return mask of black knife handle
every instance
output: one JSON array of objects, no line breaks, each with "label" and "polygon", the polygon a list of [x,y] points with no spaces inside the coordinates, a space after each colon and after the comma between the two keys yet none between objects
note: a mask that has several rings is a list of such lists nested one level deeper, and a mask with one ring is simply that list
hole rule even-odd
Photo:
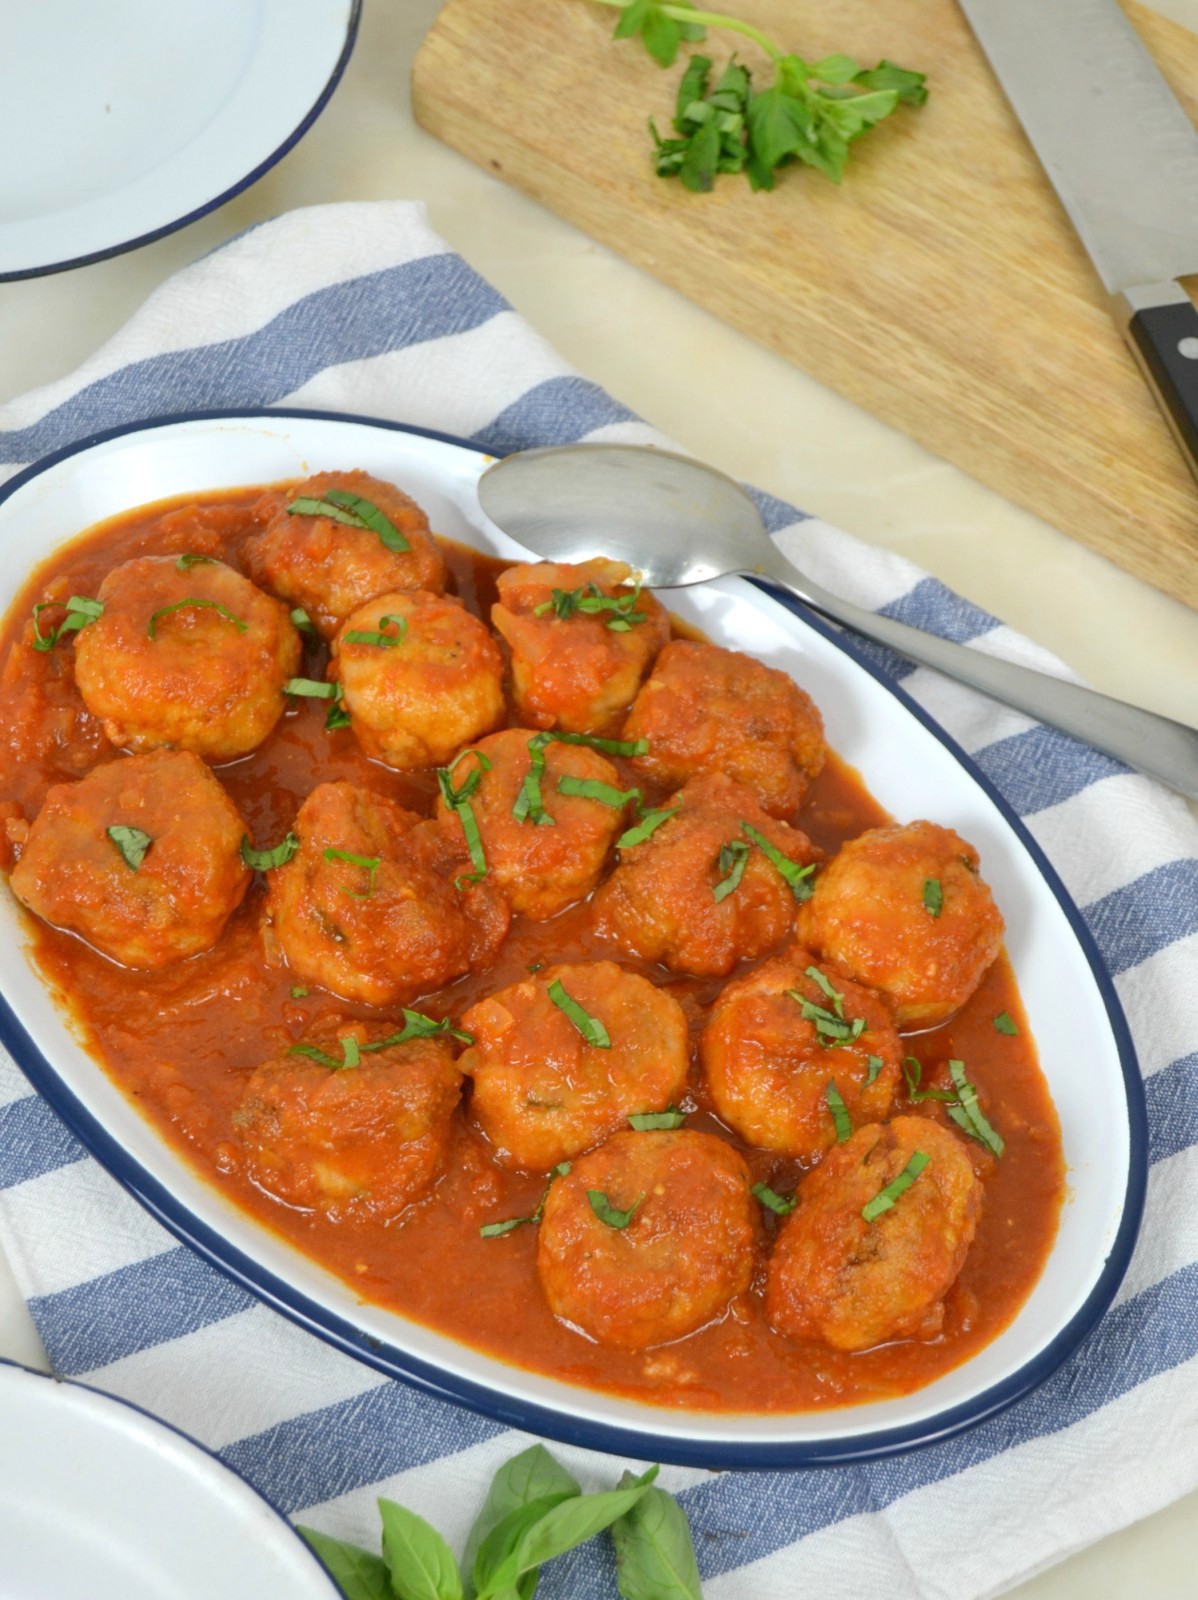
[{"label": "black knife handle", "polygon": [[1126,317],[1125,335],[1193,471],[1198,477],[1198,310],[1180,285],[1170,284],[1146,290],[1133,290],[1121,297]]}]

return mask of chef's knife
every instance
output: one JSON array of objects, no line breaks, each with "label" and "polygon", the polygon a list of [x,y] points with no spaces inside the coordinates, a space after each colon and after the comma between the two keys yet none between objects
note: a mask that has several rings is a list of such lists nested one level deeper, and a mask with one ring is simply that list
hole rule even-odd
[{"label": "chef's knife", "polygon": [[1194,473],[1198,473],[1198,311],[1177,279],[1198,272],[1198,135],[1115,0],[959,0],[967,18],[1111,298],[1113,312]]}]

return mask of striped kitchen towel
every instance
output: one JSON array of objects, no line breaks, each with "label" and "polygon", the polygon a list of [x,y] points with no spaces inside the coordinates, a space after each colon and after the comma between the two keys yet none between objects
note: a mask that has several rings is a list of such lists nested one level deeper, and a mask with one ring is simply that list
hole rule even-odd
[{"label": "striped kitchen towel", "polygon": [[[992,1594],[1198,1484],[1198,1021],[1198,828],[1183,801],[1105,757],[925,671],[887,657],[891,673],[962,743],[1029,826],[1077,900],[1115,978],[1147,1078],[1152,1162],[1144,1235],[1116,1304],[1085,1344],[1037,1393],[961,1438],[905,1456],[860,1467],[754,1475],[666,1469],[662,1479],[689,1511],[708,1600],[758,1600],[762,1595],[964,1600]],[[374,1544],[378,1492],[426,1515],[459,1546],[493,1469],[526,1442],[499,1425],[384,1379],[268,1310],[173,1240],[92,1160],[0,1054],[0,1235],[56,1369],[138,1402],[209,1444],[289,1513],[338,1536]],[[493,452],[580,439],[649,442],[657,437],[623,407],[567,367],[486,283],[429,231],[420,206],[390,203],[322,207],[293,214],[244,234],[164,285],[125,329],[73,376],[0,409],[0,480],[57,448],[116,425],[177,411],[286,403],[390,418],[470,438]],[[1010,658],[1058,670],[1040,651],[909,566],[762,495],[763,514],[782,545],[828,587],[870,607]],[[540,1592],[548,1600],[608,1600],[615,1592],[608,1550],[598,1541],[549,1567]],[[620,1465],[564,1447],[560,1452],[588,1488],[612,1483]]]}]

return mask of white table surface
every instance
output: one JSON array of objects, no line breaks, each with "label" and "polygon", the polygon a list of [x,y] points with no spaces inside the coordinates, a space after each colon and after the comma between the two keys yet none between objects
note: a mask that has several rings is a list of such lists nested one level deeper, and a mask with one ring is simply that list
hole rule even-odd
[{"label": "white table surface", "polygon": [[[250,190],[207,218],[140,251],[75,271],[0,287],[0,402],[68,373],[116,330],[163,279],[243,228],[298,206],[341,199],[423,198],[435,229],[494,285],[578,368],[677,441],[731,474],[759,485],[874,543],[899,551],[1055,652],[1102,690],[1191,722],[1198,703],[1198,614],[1137,580],[939,460],[431,139],[413,124],[406,90],[411,60],[441,0],[367,0],[357,49],[334,99],[300,145]],[[1193,1559],[1198,1553],[1198,1493],[1085,1551],[1012,1591],[1024,1600],[1101,1600],[1134,1592],[1137,1600],[1168,1600],[1194,1591]],[[44,1365],[45,1356],[0,1255],[0,1355]],[[1198,0],[1157,0],[1158,8],[1198,28]],[[700,352],[706,382],[700,392],[689,380]],[[644,328],[653,327],[653,360],[644,358]]]}]

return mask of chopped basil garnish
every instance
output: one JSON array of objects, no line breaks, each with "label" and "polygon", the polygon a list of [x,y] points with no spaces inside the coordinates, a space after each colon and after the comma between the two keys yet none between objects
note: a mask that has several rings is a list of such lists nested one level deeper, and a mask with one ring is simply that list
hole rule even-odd
[{"label": "chopped basil garnish", "polygon": [[290,830],[279,845],[265,850],[257,850],[251,846],[248,835],[242,837],[240,852],[243,861],[251,870],[268,871],[286,864],[294,855],[299,848],[300,842],[298,837]]},{"label": "chopped basil garnish", "polygon": [[555,819],[544,810],[541,785],[546,765],[545,747],[552,737],[548,732],[535,735],[528,743],[530,766],[511,809],[511,815],[521,822],[528,820],[535,825],[555,825]]},{"label": "chopped basil garnish", "polygon": [[599,780],[581,779],[564,773],[557,780],[556,786],[560,794],[594,800],[612,809],[620,810],[630,803],[639,803],[643,794],[638,787],[625,791]]},{"label": "chopped basil garnish", "polygon": [[360,1066],[361,1053],[358,1041],[350,1034],[341,1039],[343,1050],[343,1065],[348,1068]]},{"label": "chopped basil garnish", "polygon": [[652,836],[659,827],[680,810],[680,806],[650,810],[644,813],[640,821],[623,833],[616,841],[617,848],[623,850],[644,842]]},{"label": "chopped basil garnish", "polygon": [[288,1053],[304,1056],[331,1070],[356,1067],[360,1065],[360,1055],[365,1046],[360,1046],[358,1040],[351,1035],[346,1035],[337,1040],[342,1047],[343,1057],[339,1060],[314,1045],[302,1043],[291,1046]]},{"label": "chopped basil garnish", "polygon": [[41,652],[48,652],[67,634],[78,631],[101,616],[104,609],[102,602],[82,596],[71,596],[65,603],[66,615],[62,623],[48,635],[41,635],[39,622],[42,611],[64,604],[58,601],[36,603],[33,608],[34,639],[33,648]]},{"label": "chopped basil garnish", "polygon": [[795,1209],[798,1202],[796,1194],[784,1196],[779,1194],[763,1182],[752,1185],[751,1192],[762,1206],[778,1216],[785,1216]]},{"label": "chopped basil garnish", "polygon": [[918,1059],[912,1056],[908,1056],[903,1059],[902,1068],[907,1085],[907,1098],[913,1102],[933,1100],[944,1102],[953,1102],[957,1097],[952,1091],[920,1088],[922,1073],[922,1065]]},{"label": "chopped basil garnish", "polygon": [[151,836],[138,828],[124,825],[107,827],[106,832],[130,870],[136,870],[140,867],[153,841]]},{"label": "chopped basil garnish", "polygon": [[587,734],[553,731],[547,736],[550,740],[561,743],[586,746],[607,754],[612,754],[629,758],[648,754],[650,747],[649,739],[644,738],[633,741],[624,741],[609,739]]},{"label": "chopped basil garnish", "polygon": [[315,635],[316,630],[307,611],[303,608],[297,607],[290,610],[290,620],[297,630],[308,635]]},{"label": "chopped basil garnish", "polygon": [[924,881],[922,897],[924,906],[934,919],[940,916],[943,903],[943,893],[940,879],[930,878]]},{"label": "chopped basil garnish", "polygon": [[427,1015],[407,1008],[401,1008],[405,1021],[403,1029],[380,1040],[361,1047],[364,1052],[379,1051],[409,1042],[414,1039],[430,1038],[446,1034],[468,1045],[475,1043],[473,1034],[454,1027],[449,1017],[437,1022]]},{"label": "chopped basil garnish", "polygon": [[568,1175],[571,1169],[571,1162],[565,1161],[554,1167],[550,1173],[540,1201],[534,1212],[526,1217],[517,1217],[481,1226],[479,1230],[481,1238],[489,1238],[503,1236],[524,1225],[536,1225],[540,1222],[551,1187],[557,1177]]},{"label": "chopped basil garnish", "polygon": [[308,996],[309,992],[307,987],[299,985],[291,986],[290,993],[290,997],[294,1000],[302,999]]},{"label": "chopped basil garnish", "polygon": [[182,553],[176,561],[176,570],[185,571],[198,564],[218,564],[215,558],[207,555],[194,553]]},{"label": "chopped basil garnish", "polygon": [[635,1131],[657,1131],[678,1129],[685,1121],[687,1113],[673,1106],[662,1112],[648,1112],[629,1115],[627,1121]]},{"label": "chopped basil garnish", "polygon": [[826,1102],[833,1118],[838,1143],[843,1143],[849,1139],[852,1133],[852,1125],[845,1103],[836,1086],[834,1079],[829,1079],[825,1094]]},{"label": "chopped basil garnish", "polygon": [[868,1074],[866,1081],[867,1086],[871,1084],[876,1080],[884,1065],[883,1058],[875,1055],[867,1056]]},{"label": "chopped basil garnish", "polygon": [[815,865],[801,866],[787,857],[757,830],[741,819],[741,829],[759,848],[788,884],[797,900],[804,901],[811,897],[812,889],[809,879],[815,870]]},{"label": "chopped basil garnish", "polygon": [[351,725],[351,719],[343,704],[341,684],[304,678],[291,678],[283,685],[283,692],[293,697],[326,699],[331,702],[326,715],[325,727],[328,732]]},{"label": "chopped basil garnish", "polygon": [[751,846],[740,839],[723,844],[719,853],[717,867],[722,876],[720,882],[712,887],[713,898],[717,903],[721,902],[737,888],[742,880],[748,858],[751,852]]},{"label": "chopped basil garnish", "polygon": [[152,640],[156,639],[156,628],[158,619],[182,609],[193,608],[214,609],[224,619],[234,624],[238,631],[243,633],[248,631],[248,624],[237,617],[221,603],[208,599],[190,597],[161,608],[151,614],[147,627],[147,636]]},{"label": "chopped basil garnish", "polygon": [[862,1208],[861,1215],[865,1221],[871,1223],[894,1206],[898,1198],[911,1186],[928,1164],[930,1159],[924,1152],[916,1151],[911,1157],[906,1167],[869,1202]]},{"label": "chopped basil garnish", "polygon": [[609,612],[613,614],[605,623],[610,631],[627,632],[633,624],[642,623],[647,620],[647,613],[635,610],[641,593],[639,584],[626,596],[608,597],[592,582],[583,587],[569,591],[553,588],[551,599],[536,606],[532,614],[539,617],[551,610],[558,619],[567,620],[577,613],[592,615]]},{"label": "chopped basil garnish", "polygon": [[1018,1027],[1007,1011],[1003,1011],[993,1018],[993,1024],[995,1031],[1008,1036],[1016,1036],[1019,1032]]},{"label": "chopped basil garnish", "polygon": [[587,1194],[592,1210],[597,1218],[608,1227],[619,1230],[627,1228],[645,1198],[644,1192],[625,1210],[620,1210],[612,1206],[605,1192],[597,1190],[588,1190]]},{"label": "chopped basil garnish", "polygon": [[982,1113],[975,1086],[967,1079],[963,1061],[949,1059],[948,1068],[957,1091],[958,1103],[947,1108],[947,1114],[965,1133],[979,1142],[996,1157],[1001,1157],[1005,1148],[1005,1142]]},{"label": "chopped basil garnish", "polygon": [[342,886],[341,892],[353,898],[370,899],[374,892],[376,876],[380,866],[380,858],[376,856],[368,857],[330,847],[326,847],[323,853],[325,861],[332,862],[339,861],[362,868],[368,875],[367,888],[361,891],[353,890]]},{"label": "chopped basil garnish", "polygon": [[346,525],[367,529],[376,533],[386,548],[395,553],[404,553],[411,549],[410,544],[378,507],[365,498],[344,490],[334,488],[326,491],[322,498],[300,497],[286,508],[289,515],[323,516]]},{"label": "chopped basil garnish", "polygon": [[[454,888],[460,890],[479,881],[487,874],[488,869],[479,829],[469,800],[481,783],[483,772],[492,770],[492,762],[479,750],[466,750],[461,752],[448,767],[437,769],[438,784],[446,806],[457,814],[460,821],[474,871],[470,874],[462,874],[454,879]],[[474,755],[478,763],[455,789],[452,779],[453,770],[466,755]]]},{"label": "chopped basil garnish", "polygon": [[799,1003],[804,1020],[811,1022],[815,1027],[819,1044],[827,1049],[854,1042],[866,1029],[865,1018],[845,1019],[843,1005],[843,993],[837,991],[823,972],[817,966],[811,965],[804,971],[832,1003],[831,1009],[810,1000],[796,990],[786,990],[788,995]]},{"label": "chopped basil garnish", "polygon": [[611,1039],[603,1023],[598,1019],[589,1015],[566,991],[560,979],[555,979],[548,987],[548,997],[555,1006],[562,1011],[583,1037],[586,1042],[596,1048],[611,1049]]},{"label": "chopped basil garnish", "polygon": [[[405,617],[393,614],[387,614],[380,617],[378,631],[366,630],[351,630],[343,635],[344,641],[390,648],[398,646],[402,641],[407,631],[408,623]],[[388,633],[381,631],[393,623],[397,629],[397,633]]]}]

